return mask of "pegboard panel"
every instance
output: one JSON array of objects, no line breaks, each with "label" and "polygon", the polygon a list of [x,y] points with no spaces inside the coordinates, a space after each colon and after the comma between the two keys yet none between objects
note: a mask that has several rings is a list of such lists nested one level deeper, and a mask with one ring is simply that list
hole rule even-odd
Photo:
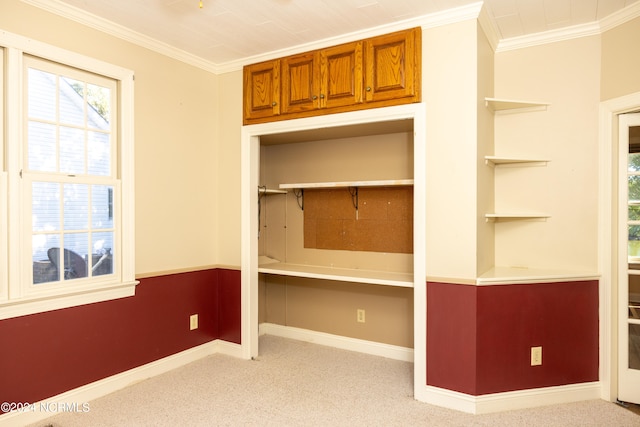
[{"label": "pegboard panel", "polygon": [[413,186],[399,186],[397,187],[362,187],[357,189],[353,188],[325,189],[304,189],[304,248],[400,253],[413,253]]}]

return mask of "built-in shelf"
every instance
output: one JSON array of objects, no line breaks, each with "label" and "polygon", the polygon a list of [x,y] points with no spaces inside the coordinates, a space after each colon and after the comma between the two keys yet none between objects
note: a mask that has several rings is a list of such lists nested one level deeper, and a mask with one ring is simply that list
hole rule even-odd
[{"label": "built-in shelf", "polygon": [[485,104],[490,110],[494,112],[509,111],[542,111],[546,110],[549,104],[548,103],[523,101],[511,100],[492,98],[485,98]]},{"label": "built-in shelf", "polygon": [[485,156],[485,163],[491,165],[521,164],[534,163],[547,163],[550,161],[547,159],[521,158],[503,157],[493,156]]},{"label": "built-in shelf", "polygon": [[509,267],[493,267],[476,279],[476,285],[493,285],[523,283],[537,283],[567,281],[598,280],[601,276],[595,272],[590,272],[563,270],[544,269]]},{"label": "built-in shelf", "polygon": [[327,280],[388,286],[409,287],[413,287],[413,274],[383,271],[341,268],[328,267],[324,266],[294,264],[284,263],[265,256],[259,256],[258,273]]},{"label": "built-in shelf", "polygon": [[402,179],[400,180],[384,180],[362,181],[323,182],[313,183],[287,183],[278,185],[280,189],[294,189],[317,188],[331,188],[354,187],[371,187],[400,186],[409,186],[414,184],[414,179]]},{"label": "built-in shelf", "polygon": [[550,217],[550,215],[535,213],[486,213],[485,217],[487,221],[508,220],[526,220],[541,219],[545,219]]}]

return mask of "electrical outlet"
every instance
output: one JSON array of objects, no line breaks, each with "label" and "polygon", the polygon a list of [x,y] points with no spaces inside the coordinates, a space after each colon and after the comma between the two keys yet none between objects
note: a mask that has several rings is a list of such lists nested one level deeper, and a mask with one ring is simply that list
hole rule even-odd
[{"label": "electrical outlet", "polygon": [[194,314],[190,316],[190,330],[194,330],[198,328],[198,314]]},{"label": "electrical outlet", "polygon": [[361,323],[365,323],[365,310],[363,309],[357,309],[357,322]]},{"label": "electrical outlet", "polygon": [[531,347],[531,366],[538,366],[542,365],[542,346],[537,346],[539,347]]}]

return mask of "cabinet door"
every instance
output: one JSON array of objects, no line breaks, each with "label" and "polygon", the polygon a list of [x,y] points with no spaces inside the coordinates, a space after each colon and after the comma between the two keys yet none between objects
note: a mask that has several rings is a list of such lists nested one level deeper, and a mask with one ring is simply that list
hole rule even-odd
[{"label": "cabinet door", "polygon": [[353,105],[363,103],[363,43],[359,41],[321,50],[322,68],[321,66],[322,79],[321,97],[323,101],[323,106],[329,108]]},{"label": "cabinet door", "polygon": [[280,114],[280,60],[274,60],[244,67],[244,117],[245,123],[251,119],[255,119],[271,117]]},{"label": "cabinet door", "polygon": [[413,98],[411,102],[419,102],[420,94],[420,64],[418,58],[420,58],[420,29],[412,29],[370,39],[365,41],[365,60],[366,64],[365,81],[365,97],[367,102],[391,100],[402,98]]},{"label": "cabinet door", "polygon": [[288,57],[282,59],[282,113],[291,113],[307,111],[316,109],[320,107],[320,57],[319,52],[315,51]]}]

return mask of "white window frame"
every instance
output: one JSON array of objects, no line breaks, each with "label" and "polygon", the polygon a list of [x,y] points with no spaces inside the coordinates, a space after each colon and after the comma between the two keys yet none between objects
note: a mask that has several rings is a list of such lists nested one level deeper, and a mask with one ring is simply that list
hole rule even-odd
[{"label": "white window frame", "polygon": [[[3,319],[130,296],[135,294],[135,261],[134,158],[134,121],[133,116],[134,72],[124,68],[11,33],[0,31],[0,48],[4,48],[4,79],[6,91],[2,99],[5,107],[3,150],[5,158],[0,151],[0,208],[7,211],[0,211],[0,270],[0,319]],[[116,131],[119,139],[117,164],[121,198],[118,202],[120,207],[119,226],[116,230],[117,236],[121,243],[120,251],[114,254],[118,268],[113,276],[117,279],[108,283],[97,281],[89,285],[80,287],[52,287],[47,291],[32,293],[26,291],[31,283],[26,283],[31,276],[23,267],[26,263],[24,241],[31,238],[31,230],[27,235],[22,215],[26,196],[21,176],[23,155],[25,90],[24,85],[24,55],[30,55],[87,71],[113,79],[118,82],[118,94],[119,126]]]}]

